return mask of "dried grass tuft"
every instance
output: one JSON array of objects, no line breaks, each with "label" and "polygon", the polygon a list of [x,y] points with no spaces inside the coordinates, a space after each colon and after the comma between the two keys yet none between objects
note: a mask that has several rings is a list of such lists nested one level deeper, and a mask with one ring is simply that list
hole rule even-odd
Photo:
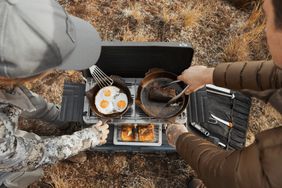
[{"label": "dried grass tuft", "polygon": [[141,23],[144,19],[144,17],[141,11],[142,9],[141,5],[138,3],[133,3],[135,4],[130,3],[129,6],[129,8],[127,8],[122,11],[125,17],[129,17],[131,16],[139,23]]},{"label": "dried grass tuft", "polygon": [[165,7],[162,10],[161,14],[161,18],[164,23],[167,24],[174,24],[178,23],[178,15],[176,13]]},{"label": "dried grass tuft", "polygon": [[230,62],[244,60],[250,59],[249,58],[250,51],[249,46],[249,42],[245,36],[243,35],[239,36],[237,36],[231,39],[228,45],[225,47],[224,52],[225,56],[224,59],[226,62]]},{"label": "dried grass tuft", "polygon": [[181,15],[183,18],[183,23],[185,28],[191,28],[198,25],[200,20],[203,16],[202,8],[201,5],[202,7],[201,3],[200,5],[193,8],[192,7],[188,7],[182,11]]},{"label": "dried grass tuft", "polygon": [[144,42],[151,41],[153,40],[153,36],[151,36],[147,34],[146,33],[143,29],[136,30],[135,32],[131,31],[128,26],[127,27],[124,32],[123,35],[123,41],[127,41]]},{"label": "dried grass tuft", "polygon": [[67,179],[63,176],[66,169],[63,169],[57,165],[52,168],[50,173],[49,174],[54,187],[55,188],[65,188],[72,187],[72,186]]},{"label": "dried grass tuft", "polygon": [[262,38],[264,37],[265,21],[263,12],[262,7],[258,3],[253,10],[250,16],[246,22],[241,26],[240,30],[239,35],[235,36],[230,39],[228,44],[225,46],[224,51],[225,57],[224,55],[224,60],[227,61],[236,61],[251,60],[252,58],[252,51],[253,49],[257,49],[258,46],[261,46]]}]

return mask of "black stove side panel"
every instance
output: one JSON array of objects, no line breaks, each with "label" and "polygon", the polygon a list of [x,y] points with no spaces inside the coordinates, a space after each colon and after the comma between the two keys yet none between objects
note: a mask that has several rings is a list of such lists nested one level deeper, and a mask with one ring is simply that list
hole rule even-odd
[{"label": "black stove side panel", "polygon": [[[111,75],[118,75],[123,77],[134,78],[143,78],[146,72],[151,68],[161,68],[167,71],[172,72],[176,74],[181,74],[181,72],[190,66],[192,61],[194,51],[190,44],[183,43],[169,42],[102,42],[102,49],[100,57],[96,65],[98,65],[106,74]],[[85,72],[86,76],[90,76],[88,70]]]}]

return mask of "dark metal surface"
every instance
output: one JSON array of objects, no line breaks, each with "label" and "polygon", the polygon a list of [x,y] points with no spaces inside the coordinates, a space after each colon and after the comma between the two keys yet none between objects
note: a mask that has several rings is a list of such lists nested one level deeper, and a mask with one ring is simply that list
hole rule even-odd
[{"label": "dark metal surface", "polygon": [[[152,69],[147,73],[145,77],[141,82],[138,88],[137,92],[137,96],[135,100],[136,103],[147,115],[158,118],[169,119],[174,117],[180,114],[187,107],[188,101],[188,96],[182,96],[178,103],[180,105],[176,106],[166,106],[166,103],[162,103],[153,101],[149,99],[149,90],[157,86],[161,86],[166,84],[172,81],[177,79],[177,75],[174,74],[160,69]],[[174,89],[175,89],[177,93],[181,92],[183,89],[183,85],[179,84],[181,83],[176,83],[176,84],[169,86]]]},{"label": "dark metal surface", "polygon": [[64,85],[64,89],[63,94],[61,106],[60,120],[64,122],[83,122],[82,118],[83,114],[84,99],[85,93],[85,85],[83,84],[78,84],[66,82]]},{"label": "dark metal surface", "polygon": [[[102,49],[100,57],[96,65],[100,67],[107,75],[118,75],[123,77],[132,78],[142,78],[148,70],[155,67],[159,67],[175,74],[179,75],[184,70],[190,66],[192,61],[194,51],[189,43],[171,42],[119,42],[116,41],[112,42],[102,42]],[[91,77],[88,70],[84,72],[86,77]]]}]

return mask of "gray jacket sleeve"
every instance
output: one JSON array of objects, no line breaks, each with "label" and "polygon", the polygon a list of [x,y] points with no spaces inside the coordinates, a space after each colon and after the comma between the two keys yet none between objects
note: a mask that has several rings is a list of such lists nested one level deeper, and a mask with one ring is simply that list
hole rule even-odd
[{"label": "gray jacket sleeve", "polygon": [[16,131],[19,116],[21,112],[19,108],[12,106],[8,104],[0,104],[0,171],[11,172],[11,171],[30,170],[37,168],[41,165],[54,163],[60,160],[65,159],[82,151],[99,144],[100,137],[99,132],[92,128],[88,128],[78,131],[71,135],[67,135],[63,136],[45,139],[28,138],[20,136],[17,136]]},{"label": "gray jacket sleeve", "polygon": [[27,119],[39,119],[45,122],[48,122],[57,125],[63,125],[64,122],[61,122],[59,118],[60,114],[60,107],[52,103],[47,102],[46,100],[39,95],[33,92],[22,86],[20,88],[22,93],[27,97],[27,100],[25,102],[28,100],[34,108],[34,110],[33,111],[23,110],[21,114],[21,116]]}]

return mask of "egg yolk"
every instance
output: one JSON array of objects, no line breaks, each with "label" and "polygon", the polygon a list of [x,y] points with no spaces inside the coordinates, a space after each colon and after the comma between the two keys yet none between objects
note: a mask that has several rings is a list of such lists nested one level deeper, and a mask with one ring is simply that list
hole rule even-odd
[{"label": "egg yolk", "polygon": [[111,96],[111,91],[109,89],[105,89],[107,90],[104,90],[104,96],[108,97]]},{"label": "egg yolk", "polygon": [[117,106],[122,109],[126,107],[126,101],[122,100],[120,100],[117,102]]},{"label": "egg yolk", "polygon": [[100,103],[100,107],[104,109],[108,107],[109,105],[109,101],[105,100],[102,100]]}]

